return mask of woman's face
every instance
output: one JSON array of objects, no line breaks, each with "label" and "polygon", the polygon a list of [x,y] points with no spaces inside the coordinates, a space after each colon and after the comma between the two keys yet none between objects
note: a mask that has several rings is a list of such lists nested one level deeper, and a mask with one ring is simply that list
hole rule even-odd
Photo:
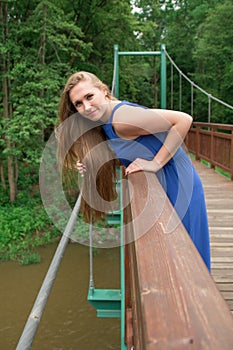
[{"label": "woman's face", "polygon": [[101,120],[105,122],[108,118],[108,112],[107,114],[108,107],[107,90],[103,89],[96,88],[91,82],[87,80],[83,80],[76,85],[70,90],[69,95],[71,101],[75,107],[78,112],[84,117],[92,121],[97,121]]}]

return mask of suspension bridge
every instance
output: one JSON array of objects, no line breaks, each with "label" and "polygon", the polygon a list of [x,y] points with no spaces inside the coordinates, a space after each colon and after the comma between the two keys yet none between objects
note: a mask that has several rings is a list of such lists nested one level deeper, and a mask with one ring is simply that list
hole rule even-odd
[{"label": "suspension bridge", "polygon": [[[185,141],[193,162],[203,182],[206,198],[210,229],[212,273],[209,273],[183,226],[175,216],[177,223],[175,231],[167,235],[164,229],[172,211],[172,207],[156,177],[152,173],[145,178],[142,172],[130,175],[131,187],[123,179],[123,172],[119,170],[119,185],[120,207],[116,214],[116,223],[120,224],[120,290],[115,290],[108,286],[104,289],[98,289],[94,287],[93,271],[91,224],[90,228],[90,286],[87,299],[96,310],[98,317],[119,317],[121,325],[121,350],[128,349],[160,349],[232,350],[233,346],[233,183],[233,125],[217,124],[210,124],[212,99],[224,105],[232,111],[233,107],[207,93],[190,80],[191,92],[195,88],[201,89],[208,99],[208,123],[198,123],[194,122]],[[31,347],[51,289],[61,262],[63,254],[74,226],[80,206],[81,194],[77,201],[40,290],[17,345],[17,350],[27,350]],[[169,59],[172,65],[179,73],[182,78],[188,79],[171,59],[163,44],[159,52],[120,52],[115,44],[114,49],[114,63],[113,92],[118,98],[119,90],[119,57],[125,55],[161,55],[161,108],[166,108],[166,59]],[[140,233],[141,227],[134,227],[134,219],[144,210],[146,201],[148,219],[160,211],[159,204],[161,198],[165,199],[164,209],[156,222],[148,228],[148,232],[141,237]],[[124,237],[132,236],[132,243],[125,244]],[[129,195],[132,199],[128,207],[123,206]],[[147,195],[152,191],[157,194],[157,200]],[[193,94],[191,94],[191,112],[193,109]]]}]

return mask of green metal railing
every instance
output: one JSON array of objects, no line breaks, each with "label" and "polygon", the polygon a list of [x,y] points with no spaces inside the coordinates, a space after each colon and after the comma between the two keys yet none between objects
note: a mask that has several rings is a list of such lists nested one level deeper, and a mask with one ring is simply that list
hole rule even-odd
[{"label": "green metal railing", "polygon": [[112,85],[114,90],[112,91],[117,99],[118,97],[119,99],[119,56],[160,56],[161,58],[161,66],[160,71],[161,77],[160,82],[161,98],[161,102],[160,104],[161,108],[165,109],[166,107],[166,51],[165,46],[163,43],[161,46],[161,50],[159,51],[138,51],[126,52],[120,51],[118,50],[118,46],[116,43],[114,46],[114,68],[113,83]]}]

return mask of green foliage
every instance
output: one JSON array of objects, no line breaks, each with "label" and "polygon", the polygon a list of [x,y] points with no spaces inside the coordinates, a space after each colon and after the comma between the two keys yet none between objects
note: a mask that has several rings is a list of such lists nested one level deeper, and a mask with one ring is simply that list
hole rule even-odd
[{"label": "green foliage", "polygon": [[[208,86],[208,92],[222,100],[230,104],[232,102],[233,88],[232,71],[233,73],[233,51],[232,53],[233,39],[231,31],[233,16],[233,3],[229,0],[223,2],[217,3],[216,6],[210,9],[204,23],[200,25],[197,34],[197,42],[194,56],[196,61],[197,71],[195,75],[196,81],[202,86]],[[212,110],[212,122],[227,123],[233,123],[233,112],[227,109],[215,104]]]},{"label": "green foliage", "polygon": [[21,258],[19,262],[20,265],[27,265],[32,264],[39,263],[41,262],[41,258],[39,254],[40,253],[34,252],[33,252],[27,251],[29,252],[25,252]]},{"label": "green foliage", "polygon": [[[25,204],[25,198],[21,197],[16,203],[7,205],[0,207],[0,259],[7,260],[5,259],[17,260],[21,261],[30,255],[35,247],[49,243],[54,241],[60,234],[54,227],[50,221],[41,203],[37,200],[32,199]],[[34,257],[33,260],[37,260]],[[26,198],[28,197],[26,193]]]},{"label": "green foliage", "polygon": [[[123,48],[136,42],[133,32],[136,21],[131,9],[130,1],[113,0],[109,1],[79,1],[72,4],[68,1],[43,0],[39,2],[35,0],[29,2],[24,0],[17,3],[2,4],[1,20],[2,38],[0,45],[0,58],[2,69],[0,76],[0,82],[3,87],[7,85],[4,108],[8,110],[2,118],[3,109],[0,110],[0,160],[10,159],[13,173],[17,170],[12,167],[18,162],[30,163],[34,165],[39,164],[44,146],[54,128],[56,122],[58,107],[61,91],[69,75],[76,70],[90,70],[100,76],[107,83],[111,85],[113,64],[113,44],[120,40]],[[13,180],[17,188],[17,180],[15,176],[8,185],[13,186]]]},{"label": "green foliage", "polygon": [[37,246],[44,245],[54,241],[60,236],[60,232],[54,227],[47,214],[41,202],[41,200],[38,185],[38,166],[25,166],[24,164],[19,166],[19,192],[17,200],[13,203],[9,203],[8,195],[8,191],[0,187],[0,260],[16,260],[23,264],[35,262],[39,262],[39,258],[37,253],[33,251]]},{"label": "green foliage", "polygon": [[10,117],[2,120],[2,127],[4,131],[4,141],[8,140],[11,144],[3,143],[3,153],[4,157],[13,156],[28,162],[39,162],[44,143],[56,122],[59,97],[61,88],[64,83],[64,74],[70,73],[69,61],[75,62],[75,60],[84,61],[91,51],[91,43],[86,43],[82,40],[83,35],[82,31],[66,13],[53,1],[33,1],[29,6],[21,7],[20,5],[9,9],[10,20],[8,26],[8,33],[5,37],[0,49],[9,57],[8,64],[9,66],[5,73],[10,81],[10,92],[9,101],[12,105]]}]

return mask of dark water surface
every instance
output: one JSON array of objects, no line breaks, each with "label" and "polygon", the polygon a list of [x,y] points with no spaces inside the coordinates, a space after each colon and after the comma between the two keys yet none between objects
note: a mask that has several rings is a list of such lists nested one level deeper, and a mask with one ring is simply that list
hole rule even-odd
[{"label": "dark water surface", "polygon": [[[89,260],[88,247],[78,244],[68,244],[49,298],[31,349],[36,350],[89,350],[120,349],[120,319],[96,318],[96,312],[87,301],[87,295],[89,284]],[[56,249],[57,245],[53,244],[39,249],[42,260],[40,264],[21,266],[14,262],[0,262],[0,350],[15,350],[24,327]],[[94,258],[94,276],[96,288],[119,288],[120,275],[119,266],[119,248],[99,249]]]}]

